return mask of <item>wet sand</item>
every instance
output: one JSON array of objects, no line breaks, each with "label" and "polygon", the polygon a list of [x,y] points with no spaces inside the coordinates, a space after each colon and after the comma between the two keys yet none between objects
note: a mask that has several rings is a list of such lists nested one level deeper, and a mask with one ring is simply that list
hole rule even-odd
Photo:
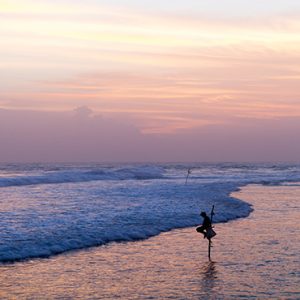
[{"label": "wet sand", "polygon": [[124,243],[115,243],[100,247],[68,253],[47,259],[39,259],[0,266],[0,299],[7,299],[238,299],[242,298],[275,299],[300,299],[300,186],[284,186],[272,187],[253,185],[244,188],[234,196],[253,204],[254,212],[247,218],[221,224],[216,224],[215,229],[218,235],[214,238],[211,263],[207,257],[207,242],[192,228],[171,231],[144,241]]}]

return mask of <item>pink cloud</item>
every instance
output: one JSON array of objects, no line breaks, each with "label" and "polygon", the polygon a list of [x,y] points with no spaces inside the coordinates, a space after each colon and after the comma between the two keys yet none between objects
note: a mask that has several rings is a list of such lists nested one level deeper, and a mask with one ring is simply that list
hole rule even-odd
[{"label": "pink cloud", "polygon": [[45,161],[84,162],[88,161],[111,162],[146,162],[194,161],[300,161],[300,142],[298,137],[300,128],[300,119],[294,117],[267,120],[251,119],[232,119],[226,123],[179,130],[176,134],[152,135],[143,135],[127,118],[109,119],[90,112],[89,108],[80,108],[83,118],[72,112],[44,112],[24,111],[0,110],[0,138],[1,142],[0,157],[2,162],[40,162]]}]

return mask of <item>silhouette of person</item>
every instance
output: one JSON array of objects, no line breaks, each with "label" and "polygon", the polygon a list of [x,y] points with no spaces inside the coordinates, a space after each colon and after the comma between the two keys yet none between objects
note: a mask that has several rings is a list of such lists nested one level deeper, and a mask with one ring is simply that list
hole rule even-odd
[{"label": "silhouette of person", "polygon": [[200,214],[203,218],[202,226],[200,226],[196,228],[197,232],[202,233],[204,236],[205,239],[207,232],[208,229],[212,227],[211,221],[210,219],[205,212],[201,212]]}]

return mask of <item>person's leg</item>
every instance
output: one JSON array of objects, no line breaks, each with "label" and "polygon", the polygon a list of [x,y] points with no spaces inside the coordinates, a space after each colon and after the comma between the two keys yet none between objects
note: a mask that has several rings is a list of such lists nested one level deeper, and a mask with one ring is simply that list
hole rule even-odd
[{"label": "person's leg", "polygon": [[197,232],[201,233],[204,235],[204,239],[206,236],[206,232],[203,230],[205,230],[204,226],[200,226],[196,228]]}]

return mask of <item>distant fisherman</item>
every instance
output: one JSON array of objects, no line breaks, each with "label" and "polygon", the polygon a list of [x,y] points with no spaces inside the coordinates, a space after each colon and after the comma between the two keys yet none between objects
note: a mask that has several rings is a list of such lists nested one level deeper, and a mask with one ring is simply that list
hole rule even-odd
[{"label": "distant fisherman", "polygon": [[204,236],[205,239],[207,236],[207,234],[208,230],[212,228],[211,220],[207,215],[205,212],[201,212],[200,214],[203,218],[202,226],[200,226],[196,228],[197,232],[202,233]]},{"label": "distant fisherman", "polygon": [[192,170],[193,169],[189,168],[187,174],[185,184],[187,184],[187,181],[189,176],[192,172]]}]

